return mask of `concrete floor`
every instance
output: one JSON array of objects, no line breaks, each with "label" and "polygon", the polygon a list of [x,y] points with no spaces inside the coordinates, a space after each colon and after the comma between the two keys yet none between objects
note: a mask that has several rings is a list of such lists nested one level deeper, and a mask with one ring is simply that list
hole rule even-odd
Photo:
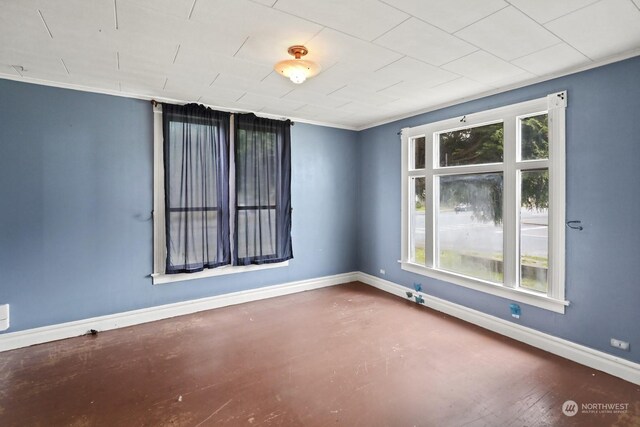
[{"label": "concrete floor", "polygon": [[[640,426],[640,386],[618,379],[358,283],[328,288],[204,312],[127,328],[0,353],[0,426],[264,426],[268,425],[305,426]],[[561,407],[567,399],[582,403],[628,403],[627,413],[563,415]]]}]

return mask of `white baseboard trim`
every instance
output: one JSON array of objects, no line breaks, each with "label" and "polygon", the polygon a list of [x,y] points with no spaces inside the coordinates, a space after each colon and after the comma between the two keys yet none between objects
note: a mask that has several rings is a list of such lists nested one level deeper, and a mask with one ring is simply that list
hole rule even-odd
[{"label": "white baseboard trim", "polygon": [[102,331],[110,330],[145,323],[207,310],[275,297],[341,284],[357,280],[358,272],[340,274],[293,282],[199,299],[146,308],[59,324],[10,333],[0,334],[0,352],[52,341],[84,335],[91,329]]},{"label": "white baseboard trim", "polygon": [[[356,281],[361,282],[405,299],[409,288],[362,272],[351,272],[341,274],[293,282],[188,301],[158,306],[15,332],[0,334],[0,352],[52,341],[84,335],[91,329],[105,331],[238,304],[291,294]],[[526,327],[429,295],[421,293],[425,300],[425,306],[557,355],[634,383],[640,385],[640,364],[636,363]]]},{"label": "white baseboard trim", "polygon": [[[640,364],[636,363],[572,342],[517,324],[426,294],[420,293],[425,300],[425,306],[522,342],[581,364],[604,372],[636,384],[640,385]],[[403,286],[365,273],[359,272],[357,280],[376,288],[406,299],[406,292],[412,290]]]}]

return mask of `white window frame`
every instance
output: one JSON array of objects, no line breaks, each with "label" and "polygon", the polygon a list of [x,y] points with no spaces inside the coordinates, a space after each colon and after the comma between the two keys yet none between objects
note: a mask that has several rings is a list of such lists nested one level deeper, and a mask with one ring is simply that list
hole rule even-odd
[{"label": "white window frame", "polygon": [[[154,120],[154,199],[153,218],[154,238],[153,242],[154,254],[154,263],[152,276],[153,285],[217,276],[283,267],[289,266],[289,261],[256,265],[238,266],[228,265],[193,273],[166,274],[166,244],[164,182],[163,135],[162,105],[157,104],[153,106]],[[234,183],[230,181],[230,204],[235,198]],[[233,168],[230,168],[230,176],[233,176]]]},{"label": "white window frame", "polygon": [[[404,128],[401,133],[402,151],[402,195],[401,218],[402,241],[401,268],[404,270],[563,314],[570,301],[565,301],[565,140],[567,92],[563,91],[542,98],[410,128]],[[437,190],[434,186],[434,168],[440,176],[444,169],[450,174],[502,172],[504,181],[503,210],[504,256],[504,284],[499,284],[435,268],[433,261],[437,216],[434,211],[435,207],[429,200],[436,200]],[[519,208],[516,195],[518,170],[549,168],[549,255],[548,290],[546,294],[517,287],[519,230],[518,216]],[[467,128],[497,122],[504,122],[504,136],[503,163],[444,167],[439,167],[438,147],[434,143],[435,135],[441,132]],[[549,159],[519,161],[519,118],[531,116],[547,112],[549,127]],[[425,186],[427,205],[425,212],[425,266],[411,261],[411,249],[412,245],[410,224],[414,197],[410,183],[411,177],[426,177]],[[411,148],[412,140],[425,136],[426,169],[411,170],[414,154]]]}]

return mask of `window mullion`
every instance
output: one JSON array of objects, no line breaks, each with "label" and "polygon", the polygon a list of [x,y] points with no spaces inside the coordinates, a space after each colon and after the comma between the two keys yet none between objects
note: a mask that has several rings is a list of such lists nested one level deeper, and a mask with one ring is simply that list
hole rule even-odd
[{"label": "window mullion", "polygon": [[154,199],[153,217],[154,237],[154,265],[153,272],[156,274],[164,274],[166,267],[166,240],[165,217],[165,195],[164,165],[163,160],[164,156],[163,149],[163,130],[162,105],[154,105],[153,109],[154,123]]},{"label": "window mullion", "polygon": [[548,159],[541,159],[539,160],[532,160],[520,162],[516,162],[516,168],[520,170],[527,170],[544,169],[548,168],[550,163]]},{"label": "window mullion", "polygon": [[550,159],[549,172],[550,185],[549,190],[549,249],[548,296],[557,299],[564,299],[565,291],[565,202],[565,132],[565,104],[549,109],[548,115],[549,121],[549,155]]},{"label": "window mullion", "polygon": [[519,268],[518,215],[519,210],[518,207],[519,200],[516,164],[517,148],[517,120],[515,116],[505,117],[504,124],[504,166],[503,215],[503,246],[504,250],[503,269],[503,275],[504,285],[508,287],[517,287],[519,276],[518,272]]},{"label": "window mullion", "polygon": [[402,166],[401,189],[401,241],[402,245],[401,250],[401,260],[404,262],[409,260],[410,248],[413,244],[412,240],[409,234],[410,226],[409,217],[411,214],[411,210],[409,204],[412,199],[409,193],[410,190],[408,169],[410,160],[410,155],[409,138],[406,131],[404,129],[401,133],[401,148]]},{"label": "window mullion", "polygon": [[229,186],[228,190],[229,204],[229,226],[230,262],[231,266],[236,264],[236,235],[237,237],[236,226],[237,200],[236,187],[236,178],[235,167],[236,163],[235,158],[235,115],[231,113],[229,120],[229,173],[228,182]]},{"label": "window mullion", "polygon": [[437,218],[436,211],[439,205],[438,191],[435,185],[437,179],[433,174],[435,158],[437,160],[437,137],[432,133],[425,136],[425,150],[426,154],[425,171],[425,192],[428,199],[424,204],[429,207],[425,209],[425,263],[427,267],[436,267],[437,252],[435,233],[437,229]]},{"label": "window mullion", "polygon": [[434,169],[434,173],[440,176],[453,175],[476,174],[481,174],[497,172],[502,172],[503,168],[503,163],[491,163],[489,164],[472,165],[464,166],[459,166],[437,167]]}]

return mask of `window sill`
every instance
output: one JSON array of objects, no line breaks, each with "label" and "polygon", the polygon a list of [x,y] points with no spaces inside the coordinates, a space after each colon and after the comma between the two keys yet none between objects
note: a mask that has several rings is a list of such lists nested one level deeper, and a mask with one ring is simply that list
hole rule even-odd
[{"label": "window sill", "polygon": [[268,264],[241,266],[225,266],[212,269],[206,269],[202,271],[194,273],[185,273],[173,274],[155,273],[151,274],[154,285],[164,284],[181,281],[211,277],[240,273],[262,270],[289,266],[289,261],[284,261],[286,262]]},{"label": "window sill", "polygon": [[561,314],[565,314],[565,307],[569,305],[569,301],[559,300],[533,292],[521,289],[516,289],[503,286],[461,275],[431,268],[408,262],[401,262],[401,267],[403,270],[444,281],[479,291],[511,300],[527,304]]}]

